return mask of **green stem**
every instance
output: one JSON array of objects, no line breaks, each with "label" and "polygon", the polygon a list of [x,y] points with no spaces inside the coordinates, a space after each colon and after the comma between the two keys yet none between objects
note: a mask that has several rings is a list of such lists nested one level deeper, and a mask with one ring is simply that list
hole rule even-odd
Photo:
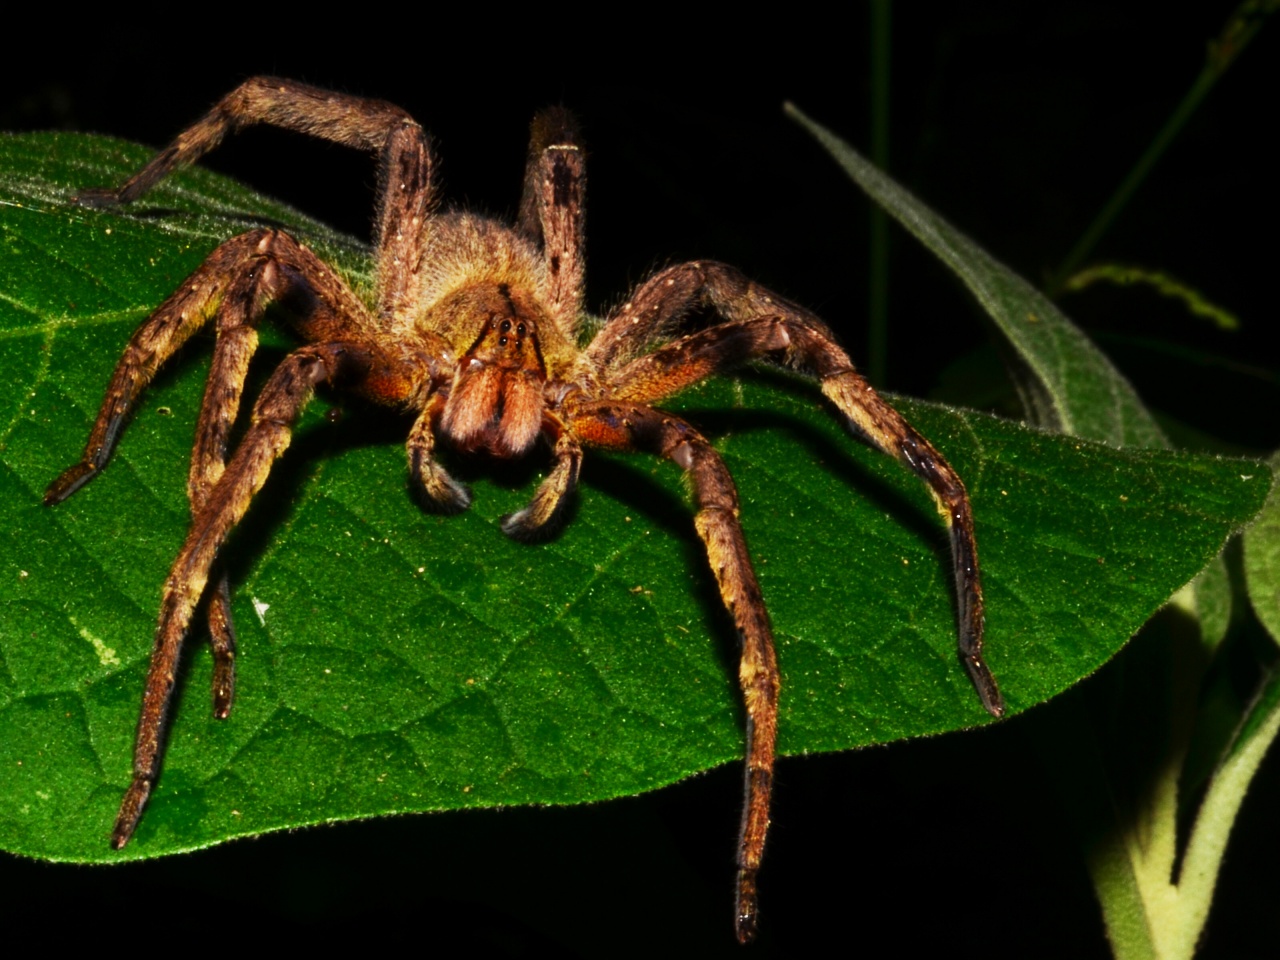
[{"label": "green stem", "polygon": [[1214,85],[1239,55],[1260,28],[1265,17],[1280,6],[1280,0],[1245,0],[1233,13],[1217,40],[1210,42],[1205,65],[1194,83],[1165,124],[1109,200],[1050,278],[1047,292],[1054,298],[1061,293],[1065,282],[1091,253],[1141,183]]},{"label": "green stem", "polygon": [[1075,292],[1101,281],[1122,285],[1144,284],[1164,296],[1180,300],[1191,313],[1209,319],[1220,329],[1232,331],[1240,329],[1240,321],[1235,315],[1211,302],[1194,288],[1163,271],[1116,263],[1097,263],[1066,278],[1060,286],[1060,292]]},{"label": "green stem", "polygon": [[1273,674],[1265,684],[1257,702],[1247,716],[1254,731],[1243,738],[1215,773],[1195,821],[1187,846],[1176,892],[1177,914],[1167,918],[1153,917],[1157,925],[1165,918],[1168,922],[1167,949],[1160,954],[1172,960],[1190,960],[1207,919],[1226,844],[1246,792],[1264,756],[1280,731],[1280,676]]},{"label": "green stem", "polygon": [[[873,204],[870,215],[869,318],[868,376],[873,384],[884,386],[887,374],[889,271],[889,223],[887,215],[879,205]],[[871,154],[873,162],[882,170],[887,172],[889,160],[889,125],[890,91],[891,0],[872,0],[870,6],[871,28]]]}]

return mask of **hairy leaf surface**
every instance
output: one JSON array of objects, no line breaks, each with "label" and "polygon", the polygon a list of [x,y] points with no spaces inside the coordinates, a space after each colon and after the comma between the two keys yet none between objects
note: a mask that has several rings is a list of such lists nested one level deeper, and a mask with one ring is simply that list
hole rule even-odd
[{"label": "hairy leaf surface", "polygon": [[[163,774],[133,842],[117,855],[106,841],[124,787],[162,584],[186,530],[185,471],[211,340],[197,336],[148,391],[107,470],[63,505],[42,507],[43,488],[78,457],[115,361],[134,328],[220,240],[262,222],[285,224],[360,281],[370,270],[362,247],[206,171],[182,173],[124,212],[85,211],[67,204],[77,188],[116,183],[148,156],[142,148],[95,138],[43,135],[0,140],[0,674],[0,847],[57,860],[97,861],[154,856],[284,827],[381,814],[503,804],[584,802],[652,789],[741,756],[742,738],[734,630],[716,594],[677,468],[642,456],[589,454],[575,516],[559,538],[538,546],[502,537],[498,518],[522,506],[549,464],[542,453],[511,467],[453,459],[448,465],[474,488],[474,508],[458,518],[424,515],[407,492],[403,444],[409,421],[328,395],[317,402],[227,552],[240,642],[238,698],[230,720],[210,718],[210,660],[200,628],[192,631]],[[742,520],[776,630],[782,674],[781,752],[836,750],[983,724],[987,719],[956,657],[954,609],[946,537],[928,494],[913,476],[843,432],[811,384],[775,372],[752,371],[689,391],[672,405],[713,438],[741,487]],[[905,400],[896,402],[963,475],[973,498],[987,595],[989,660],[1013,713],[1052,697],[1098,667],[1261,506],[1271,482],[1264,465],[1154,450],[1123,451],[966,412]],[[283,352],[264,348],[259,380]],[[342,418],[324,417],[325,402],[346,407]]]}]

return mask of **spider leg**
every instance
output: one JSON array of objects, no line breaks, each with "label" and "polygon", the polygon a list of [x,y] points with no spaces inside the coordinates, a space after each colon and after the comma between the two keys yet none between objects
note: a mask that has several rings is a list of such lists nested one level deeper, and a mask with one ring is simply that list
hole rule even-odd
[{"label": "spider leg", "polygon": [[163,364],[199,329],[216,314],[230,290],[259,254],[258,248],[267,231],[254,231],[234,238],[219,246],[173,295],[169,297],[133,335],[118,362],[79,462],[62,473],[46,490],[43,503],[50,505],[62,502],[95,476],[107,463],[134,404]]},{"label": "spider leg", "polygon": [[112,833],[112,847],[120,850],[130,839],[156,780],[181,647],[194,612],[207,585],[219,549],[247,510],[254,495],[265,483],[274,462],[290,444],[293,426],[319,383],[363,377],[377,359],[364,347],[355,343],[333,342],[303,347],[288,355],[269,379],[253,409],[250,425],[221,477],[209,492],[201,512],[197,515],[166,580],[136,741],[132,781],[125,795]]},{"label": "spider leg", "polygon": [[332,92],[295,81],[267,76],[251,77],[218,101],[202,118],[178,135],[166,148],[118,188],[83,191],[77,201],[87,206],[105,206],[130,202],[144,194],[172,172],[193,163],[220,144],[227,135],[260,122],[372,152],[383,149],[390,133],[403,124],[416,124],[403,109],[384,101]]},{"label": "spider leg", "polygon": [[[193,517],[200,515],[209,492],[224,472],[230,431],[237,419],[249,366],[258,344],[257,326],[269,302],[291,294],[303,326],[334,325],[336,310],[345,310],[347,315],[359,316],[358,308],[325,265],[287,234],[264,230],[249,234],[253,255],[241,264],[217,310],[217,338],[198,420],[188,480],[188,493]],[[207,618],[213,657],[212,699],[214,716],[224,720],[229,714],[234,696],[236,636],[230,603],[229,581],[222,573],[208,599]]]},{"label": "spider leg", "polygon": [[[982,657],[984,610],[971,505],[962,481],[940,453],[868,384],[822,322],[810,313],[746,279],[739,271],[719,263],[695,262],[669,268],[642,285],[599,335],[597,361],[614,365],[608,375],[617,398],[645,403],[656,401],[717,372],[769,354],[817,375],[823,391],[853,428],[877,448],[897,459],[927,484],[949,531],[958,605],[958,653],[986,710],[998,717],[1005,709],[996,681]],[[706,304],[728,321],[696,332],[628,362],[636,339],[652,338],[689,309]]]},{"label": "spider leg", "polygon": [[[218,311],[215,349],[198,420],[188,479],[188,497],[193,518],[201,514],[210,490],[224,472],[228,434],[237,415],[250,363],[259,342],[255,324],[261,314],[262,287],[269,287],[274,279],[272,265],[260,259],[247,261],[244,270],[234,277]],[[229,714],[234,696],[236,640],[227,575],[221,573],[207,603],[207,619],[213,657],[212,699],[214,716],[224,720]]]},{"label": "spider leg", "polygon": [[530,503],[520,510],[503,517],[501,521],[503,532],[514,539],[525,541],[535,540],[554,532],[563,518],[565,510],[577,485],[583,451],[578,440],[559,418],[548,412],[543,412],[543,434],[552,438],[555,464],[551,472],[539,487]]},{"label": "spider leg", "polygon": [[434,162],[427,135],[405,110],[385,101],[337,93],[287,79],[262,76],[250,78],[221,99],[207,114],[186,130],[120,187],[82,191],[76,199],[81,205],[99,207],[131,202],[149,191],[162,179],[217,147],[227,135],[256,124],[268,124],[380,155],[378,208],[376,218],[378,261],[377,299],[381,316],[402,318],[420,302],[421,271],[430,215],[436,203],[433,175]]},{"label": "spider leg", "polygon": [[447,514],[457,513],[469,508],[472,496],[465,486],[453,479],[432,457],[435,442],[434,429],[443,411],[446,398],[437,392],[429,400],[412,427],[406,445],[411,485],[424,508]]},{"label": "spider leg", "polygon": [[[63,473],[45,492],[45,504],[60,503],[94,477],[107,463],[133,406],[164,362],[205,323],[216,317],[217,340],[197,427],[188,482],[188,494],[193,516],[198,516],[208,493],[223,472],[229,432],[236,418],[249,363],[257,347],[256,327],[269,300],[290,296],[303,332],[333,335],[345,328],[335,317],[349,317],[358,329],[365,312],[361,304],[320,260],[285,233],[264,229],[237,236],[218,247],[169,299],[135,332],[118,363],[80,462]],[[233,696],[235,637],[226,578],[221,578],[209,601],[208,620],[214,659],[213,706],[215,717],[227,717]]]},{"label": "spider leg", "polygon": [[648,450],[676,463],[690,476],[696,505],[695,526],[703,542],[725,606],[733,618],[742,644],[739,678],[745,702],[747,747],[743,811],[738,856],[736,929],[739,941],[746,942],[755,937],[757,918],[756,880],[767,834],[776,744],[779,679],[771,626],[738,518],[739,506],[735,485],[721,457],[701,435],[684,421],[642,404],[598,401],[576,408],[569,426],[587,444],[615,449]]},{"label": "spider leg", "polygon": [[548,276],[545,301],[566,338],[573,343],[582,311],[585,279],[584,230],[585,157],[576,120],[570,112],[561,107],[542,110],[534,118],[518,224],[519,231],[541,245]]}]

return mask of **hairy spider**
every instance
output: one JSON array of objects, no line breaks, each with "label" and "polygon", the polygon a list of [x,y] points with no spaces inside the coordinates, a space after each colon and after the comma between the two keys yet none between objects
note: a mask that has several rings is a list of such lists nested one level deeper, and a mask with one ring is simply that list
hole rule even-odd
[{"label": "hairy spider", "polygon": [[[696,529],[742,643],[739,673],[747,714],[745,795],[738,855],[736,928],[739,940],[750,940],[757,926],[756,880],[768,826],[780,683],[770,623],[739,523],[736,488],[719,454],[690,424],[651,405],[713,374],[759,357],[808,370],[853,430],[926,481],[950,530],[959,611],[958,652],[987,711],[1000,716],[1004,707],[995,681],[982,659],[983,605],[970,505],[964,485],[939,452],[870,388],[820,319],[717,262],[692,262],[665,268],[639,286],[584,346],[583,155],[574,118],[561,108],[535,116],[518,219],[513,226],[464,212],[439,213],[431,147],[421,127],[403,110],[386,102],[333,93],[288,80],[260,77],[242,83],[121,187],[80,193],[79,203],[100,207],[132,201],[242,127],[263,122],[373,152],[381,158],[376,231],[376,291],[367,304],[312,252],[279,229],[258,229],[226,240],[135,332],[118,363],[80,461],[49,485],[46,505],[66,499],[105,467],[132,406],[165,361],[203,325],[213,322],[217,341],[198,420],[187,487],[193,520],[165,585],[135,745],[132,783],[125,794],[110,841],[119,850],[130,840],[157,778],[180,648],[203,598],[214,652],[213,711],[226,718],[233,697],[235,643],[227,579],[218,567],[217,554],[290,441],[293,426],[318,385],[325,384],[416,415],[406,443],[411,484],[429,509],[453,513],[469,506],[469,493],[432,459],[436,443],[503,458],[524,456],[543,438],[552,449],[553,467],[525,508],[502,519],[505,534],[526,541],[555,529],[576,486],[584,447],[648,451],[676,462],[692,479]],[[304,345],[288,354],[261,389],[242,439],[228,451],[263,313],[271,302],[283,306]],[[711,311],[719,323],[679,335],[685,317]]]}]

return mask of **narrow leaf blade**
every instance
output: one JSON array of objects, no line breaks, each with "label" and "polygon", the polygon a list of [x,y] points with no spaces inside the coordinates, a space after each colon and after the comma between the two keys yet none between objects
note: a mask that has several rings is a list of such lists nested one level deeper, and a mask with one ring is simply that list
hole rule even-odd
[{"label": "narrow leaf blade", "polygon": [[1046,296],[1000,262],[877,168],[836,135],[788,103],[785,110],[815,137],[854,181],[945,264],[967,286],[1026,367],[1018,382],[1030,421],[1042,427],[1119,446],[1167,446],[1163,434],[1126,379],[1094,345]]}]

